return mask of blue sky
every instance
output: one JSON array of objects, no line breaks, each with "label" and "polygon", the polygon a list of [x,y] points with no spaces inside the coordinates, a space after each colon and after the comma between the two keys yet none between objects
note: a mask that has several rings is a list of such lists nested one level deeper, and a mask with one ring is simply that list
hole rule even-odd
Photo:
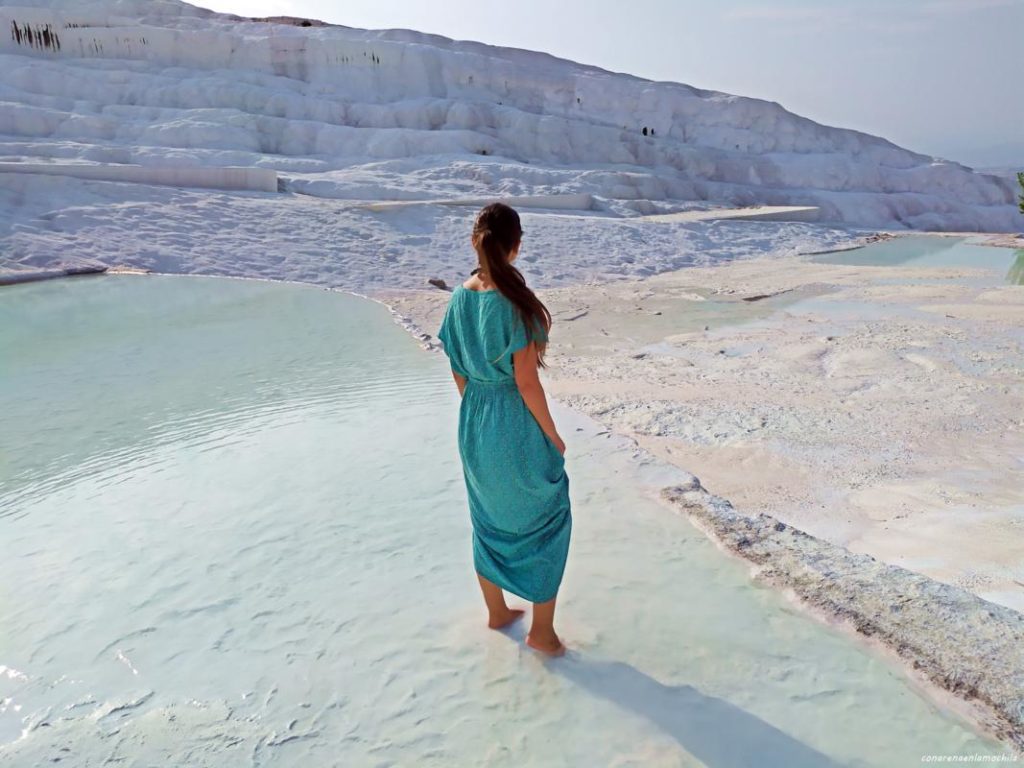
[{"label": "blue sky", "polygon": [[296,15],[362,28],[407,28],[493,44],[532,49],[616,71],[776,101],[792,111],[826,124],[853,128],[889,138],[902,146],[977,166],[1024,166],[1024,0],[827,0],[760,3],[749,0],[522,0],[499,2],[488,0],[343,0],[193,0],[206,7],[247,16]]}]

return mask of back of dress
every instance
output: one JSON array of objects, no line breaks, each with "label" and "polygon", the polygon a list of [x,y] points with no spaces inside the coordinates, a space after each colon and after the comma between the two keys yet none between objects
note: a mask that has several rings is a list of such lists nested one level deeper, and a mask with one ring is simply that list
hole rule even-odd
[{"label": "back of dress", "polygon": [[[497,290],[473,291],[459,285],[454,289],[437,335],[441,339],[454,371],[467,378],[482,382],[500,382],[514,377],[513,354],[526,346],[529,341],[526,328],[510,300]],[[547,340],[547,336],[541,328],[537,340]]]},{"label": "back of dress", "polygon": [[[553,599],[562,580],[571,532],[571,505],[563,455],[543,431],[520,394],[514,377],[513,354],[528,344],[527,330],[513,304],[499,291],[474,292],[461,285],[454,290],[438,333],[454,372],[467,378],[459,410],[458,441],[473,528],[474,567],[479,574],[494,584],[538,604]],[[546,340],[548,334],[539,328],[539,338]]]}]

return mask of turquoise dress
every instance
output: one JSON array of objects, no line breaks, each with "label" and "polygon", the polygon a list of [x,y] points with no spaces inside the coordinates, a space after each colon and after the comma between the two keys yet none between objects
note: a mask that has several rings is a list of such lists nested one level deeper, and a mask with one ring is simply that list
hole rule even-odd
[{"label": "turquoise dress", "polygon": [[[454,289],[438,333],[453,370],[467,379],[459,411],[458,440],[473,530],[474,565],[477,572],[498,586],[532,602],[546,602],[556,596],[564,571],[571,533],[569,483],[562,454],[543,431],[523,400],[514,380],[513,353],[528,345],[527,331],[513,304],[497,290],[475,292],[460,285]],[[539,337],[546,340],[546,333],[541,328]]]}]

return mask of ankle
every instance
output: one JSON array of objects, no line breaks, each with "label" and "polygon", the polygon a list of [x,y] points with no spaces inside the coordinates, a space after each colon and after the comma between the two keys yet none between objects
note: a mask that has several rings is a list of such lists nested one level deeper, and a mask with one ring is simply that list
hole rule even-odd
[{"label": "ankle", "polygon": [[538,628],[533,627],[532,626],[527,635],[535,640],[543,642],[549,641],[554,642],[558,641],[558,636],[553,627]]}]

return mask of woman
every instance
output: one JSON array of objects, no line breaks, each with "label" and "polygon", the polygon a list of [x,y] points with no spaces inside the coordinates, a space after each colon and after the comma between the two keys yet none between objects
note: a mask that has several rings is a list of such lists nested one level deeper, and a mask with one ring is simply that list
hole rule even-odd
[{"label": "woman", "polygon": [[551,323],[551,314],[525,283],[523,276],[512,264],[518,254],[522,233],[518,213],[507,205],[496,203],[484,207],[477,216],[471,240],[480,264],[467,281],[454,289],[438,334],[444,346],[461,399],[459,415],[458,440],[473,527],[474,564],[489,614],[488,627],[499,629],[520,618],[524,611],[507,607],[503,589],[534,603],[532,623],[525,642],[540,651],[557,657],[565,650],[553,626],[556,595],[563,575],[571,531],[569,484],[564,465],[564,444],[551,417],[539,377]]}]

